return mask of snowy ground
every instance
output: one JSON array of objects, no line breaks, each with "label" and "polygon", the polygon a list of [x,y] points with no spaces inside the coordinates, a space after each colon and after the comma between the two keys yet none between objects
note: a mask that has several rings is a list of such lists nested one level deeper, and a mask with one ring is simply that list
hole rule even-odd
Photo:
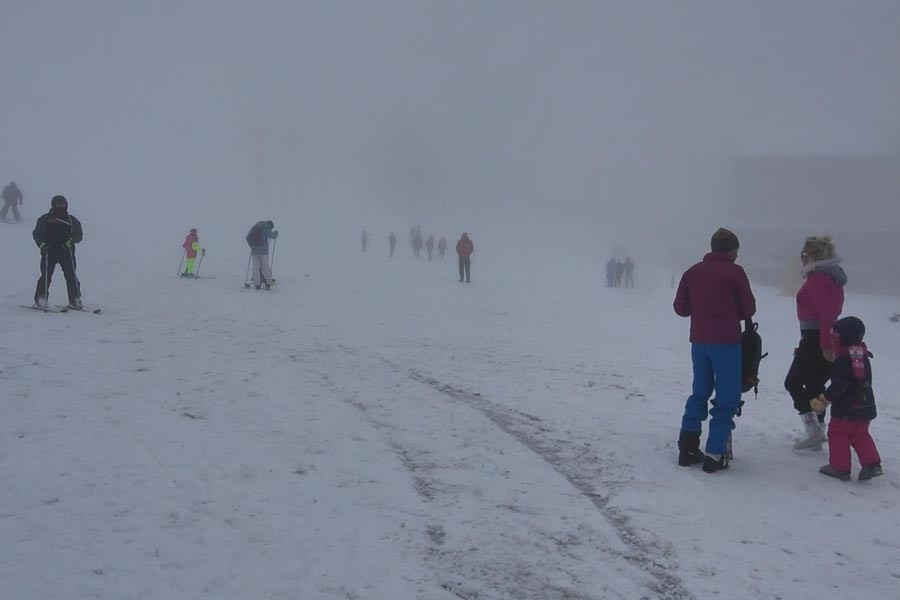
[{"label": "snowy ground", "polygon": [[[214,599],[520,599],[895,598],[900,579],[900,479],[898,469],[900,326],[886,321],[898,307],[890,300],[849,294],[846,313],[861,316],[869,326],[880,415],[871,428],[884,460],[886,476],[868,483],[831,481],[816,472],[827,456],[790,449],[800,424],[781,385],[796,339],[792,300],[759,288],[760,320],[769,358],[763,363],[761,393],[738,422],[733,468],[716,476],[676,466],[675,438],[690,379],[687,322],[672,315],[668,276],[655,276],[635,290],[607,290],[600,281],[601,255],[593,273],[567,261],[524,260],[530,271],[498,258],[477,236],[472,286],[456,283],[453,261],[413,262],[403,242],[390,262],[378,237],[365,257],[348,249],[315,255],[285,241],[274,266],[280,285],[269,293],[244,290],[241,239],[225,260],[212,248],[203,281],[178,280],[172,253],[115,260],[104,258],[112,242],[85,243],[80,255],[86,302],[102,299],[104,314],[47,315],[17,308],[30,301],[38,260],[26,227],[5,225],[0,240],[6,285],[0,295],[4,331],[0,351],[0,587],[3,598]],[[64,298],[61,273],[54,287],[56,301]]]}]

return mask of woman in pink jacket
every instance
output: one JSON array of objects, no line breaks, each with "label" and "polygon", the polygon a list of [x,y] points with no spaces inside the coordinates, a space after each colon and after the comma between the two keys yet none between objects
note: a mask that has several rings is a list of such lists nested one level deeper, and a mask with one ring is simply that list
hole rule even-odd
[{"label": "woman in pink jacket", "polygon": [[785,381],[785,387],[791,396],[804,426],[805,436],[794,444],[796,449],[820,449],[826,438],[824,430],[824,414],[817,417],[810,405],[810,401],[824,392],[834,358],[831,334],[832,325],[836,322],[843,309],[844,293],[847,277],[835,252],[834,244],[830,236],[813,236],[806,239],[801,253],[803,284],[797,294],[796,301],[801,337]]}]

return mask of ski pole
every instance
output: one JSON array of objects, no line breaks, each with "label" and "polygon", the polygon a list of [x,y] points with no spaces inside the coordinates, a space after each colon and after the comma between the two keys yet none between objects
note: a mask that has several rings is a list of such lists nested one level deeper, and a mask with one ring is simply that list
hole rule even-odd
[{"label": "ski pole", "polygon": [[194,278],[198,278],[199,276],[199,272],[201,264],[202,266],[202,261],[205,256],[205,249],[202,249],[199,261],[198,260],[197,266],[194,273]]},{"label": "ski pole", "polygon": [[[273,271],[274,263],[275,250],[278,238],[276,237],[273,241],[272,246],[272,250],[270,258],[270,275]],[[274,275],[271,275],[271,278],[274,282]]]},{"label": "ski pole", "polygon": [[49,246],[45,246],[44,259],[44,274],[45,290],[44,303],[45,301],[44,311],[48,313],[49,303]]},{"label": "ski pole", "polygon": [[77,269],[72,248],[67,246],[68,251],[73,274],[79,299],[81,298],[81,289],[80,282],[77,276]]},{"label": "ski pole", "polygon": [[179,277],[182,273],[181,269],[184,259],[186,255],[186,249],[183,251],[181,259],[179,263],[178,272]]},{"label": "ski pole", "polygon": [[250,270],[252,259],[252,249],[248,258],[248,262],[245,279],[245,284],[244,282],[245,287],[249,288],[250,286]]}]

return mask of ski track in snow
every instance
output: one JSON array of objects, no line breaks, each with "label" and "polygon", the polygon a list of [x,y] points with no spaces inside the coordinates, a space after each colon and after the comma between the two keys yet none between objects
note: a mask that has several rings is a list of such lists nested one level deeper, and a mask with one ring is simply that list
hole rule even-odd
[{"label": "ski track in snow", "polygon": [[[392,372],[392,382],[385,393],[343,391],[346,381],[328,383],[371,421],[409,473],[419,496],[433,507],[430,513],[463,509],[488,515],[497,508],[511,513],[510,517],[525,522],[531,534],[524,536],[489,517],[473,514],[474,523],[461,540],[456,526],[448,532],[443,523],[435,521],[426,527],[429,544],[426,555],[432,568],[441,575],[441,587],[457,597],[466,599],[487,598],[634,598],[634,580],[648,579],[629,569],[624,581],[591,581],[595,563],[633,561],[633,557],[610,537],[612,533],[600,524],[567,523],[555,528],[543,521],[548,508],[515,498],[524,492],[515,471],[532,471],[526,455],[524,467],[509,462],[522,463],[523,456],[505,460],[504,455],[516,455],[507,448],[509,443],[490,431],[495,426],[537,454],[534,458],[547,459],[546,454],[524,431],[515,431],[512,422],[453,389],[450,397],[457,402],[447,403],[448,386],[434,386],[434,382],[414,372],[408,373],[382,358],[372,357],[344,345],[341,350],[356,363],[347,372],[364,373],[369,381],[373,369]],[[507,494],[491,494],[486,497],[467,480],[473,470],[511,481],[515,486],[506,503]],[[420,423],[433,445],[422,445],[421,431],[407,430],[413,408],[405,400],[416,398],[414,422]],[[538,564],[531,552],[520,555],[522,544],[546,553]],[[582,567],[554,565],[553,553]],[[658,597],[679,598],[677,590],[660,590]],[[435,443],[440,436],[447,436],[447,421],[451,421],[448,445]],[[428,393],[410,387],[410,381],[428,386]],[[461,498],[467,503],[478,502],[477,508],[466,509]],[[450,414],[448,419],[434,417],[442,412]],[[380,402],[363,399],[374,395]]]},{"label": "ski track in snow", "polygon": [[632,525],[629,517],[610,504],[610,494],[598,491],[609,487],[597,475],[604,475],[604,462],[589,448],[573,446],[572,441],[564,437],[552,436],[553,431],[536,424],[541,422],[540,418],[516,411],[505,410],[489,403],[480,394],[465,392],[414,371],[409,373],[413,379],[429,386],[455,399],[460,400],[476,408],[483,413],[500,429],[516,438],[526,447],[551,465],[596,506],[615,528],[620,538],[631,549],[625,558],[648,572],[657,581],[653,588],[655,593],[664,598],[687,599],[693,597],[684,588],[676,573],[677,569],[671,548],[654,539],[648,540],[641,536]]}]

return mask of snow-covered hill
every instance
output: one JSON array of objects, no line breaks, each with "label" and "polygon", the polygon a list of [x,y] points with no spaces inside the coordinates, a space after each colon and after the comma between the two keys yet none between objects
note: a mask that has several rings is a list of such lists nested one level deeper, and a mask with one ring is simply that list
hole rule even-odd
[{"label": "snow-covered hill", "polygon": [[[397,259],[388,260],[380,231],[369,255],[356,253],[351,232],[344,247],[299,248],[284,234],[274,268],[280,284],[269,293],[243,290],[244,250],[239,236],[228,249],[211,246],[201,281],[176,279],[177,234],[170,253],[146,246],[128,243],[125,231],[101,242],[86,222],[86,240],[79,253],[86,303],[103,305],[104,314],[46,315],[17,307],[30,301],[39,261],[26,226],[4,225],[0,238],[5,286],[0,294],[4,330],[0,347],[0,596],[13,599],[502,599],[894,598],[900,579],[900,479],[898,472],[900,326],[886,320],[897,308],[890,300],[849,294],[846,311],[867,321],[880,415],[871,428],[884,460],[885,476],[868,483],[832,481],[816,473],[827,454],[791,450],[800,423],[781,384],[797,337],[792,300],[758,288],[761,329],[768,352],[759,399],[749,399],[735,435],[736,458],[729,471],[715,475],[677,467],[675,441],[690,379],[687,322],[672,315],[669,276],[638,271],[638,290],[608,290],[600,280],[600,269],[553,251],[516,260],[510,248],[502,253],[476,234],[472,285],[458,284],[453,261],[414,262],[401,242]],[[64,288],[59,272],[52,297],[61,302]]]}]

